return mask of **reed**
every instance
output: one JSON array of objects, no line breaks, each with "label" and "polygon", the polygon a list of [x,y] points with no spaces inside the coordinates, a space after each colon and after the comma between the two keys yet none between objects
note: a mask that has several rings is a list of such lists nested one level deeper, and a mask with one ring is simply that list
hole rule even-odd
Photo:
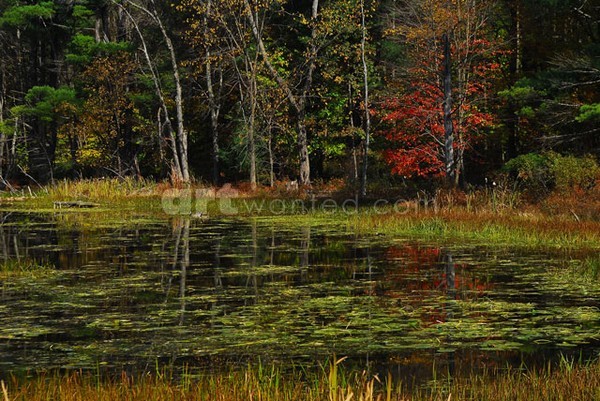
[{"label": "reed", "polygon": [[555,401],[600,399],[600,362],[582,363],[564,359],[558,364],[527,370],[511,368],[505,370],[485,371],[465,377],[451,378],[440,378],[440,383],[408,390],[400,384],[394,385],[390,375],[383,381],[364,372],[346,373],[342,368],[343,359],[333,358],[321,372],[308,373],[304,370],[282,369],[276,366],[251,365],[241,369],[234,369],[221,373],[192,376],[186,374],[175,379],[173,375],[163,373],[147,374],[133,377],[125,373],[111,377],[101,377],[97,374],[78,372],[34,375],[23,378],[11,377],[1,385],[3,400],[20,401],[80,401],[95,400],[99,401],[194,400],[209,400],[232,401],[242,400],[279,401],[442,401],[450,400],[481,401],[532,401],[536,400]]},{"label": "reed", "polygon": [[26,258],[24,259],[9,259],[0,262],[0,279],[15,278],[20,278],[25,277],[30,278],[34,278],[46,275],[54,271],[51,265]]},{"label": "reed", "polygon": [[[232,191],[231,198],[222,197],[213,190],[204,188],[201,192],[213,195],[198,199],[200,187],[192,187],[187,196],[191,196],[189,210],[175,213],[192,216],[197,211],[213,217],[230,216],[237,218],[259,217],[284,220],[286,224],[306,225],[315,222],[319,224],[328,220],[344,226],[350,232],[360,234],[382,234],[394,236],[409,236],[426,239],[470,241],[499,245],[516,245],[565,249],[586,248],[598,248],[600,244],[600,222],[597,218],[581,218],[585,214],[568,209],[561,214],[549,214],[533,207],[518,205],[508,193],[503,195],[497,191],[468,194],[440,192],[430,199],[425,196],[395,206],[380,207],[375,204],[364,204],[356,211],[351,204],[345,211],[343,201],[284,198],[254,197],[239,191]],[[165,210],[164,190],[173,189],[169,184],[127,178],[72,181],[62,181],[41,191],[37,198],[27,198],[21,207],[29,211],[47,212],[53,210],[52,202],[80,200],[99,203],[99,207],[92,210],[70,210],[76,212],[101,212],[109,219],[118,214],[120,220],[130,220],[131,215],[147,218],[164,218],[173,213]],[[103,217],[87,220],[100,223]],[[338,207],[334,210],[328,209],[332,202]],[[19,209],[18,204],[11,204],[12,209]],[[179,205],[181,200],[174,202]]]},{"label": "reed", "polygon": [[63,180],[58,182],[43,189],[39,194],[41,197],[48,198],[54,201],[87,200],[94,201],[109,202],[129,197],[138,196],[149,196],[156,195],[157,184],[149,180],[138,178],[127,177],[120,179],[115,178],[78,180]]},{"label": "reed", "polygon": [[378,234],[411,236],[426,239],[459,240],[499,245],[512,245],[569,249],[597,248],[600,244],[600,223],[592,221],[576,221],[537,214],[470,212],[462,210],[447,210],[404,213],[394,213],[362,214],[350,216],[346,219],[347,229],[352,232],[367,234]]}]

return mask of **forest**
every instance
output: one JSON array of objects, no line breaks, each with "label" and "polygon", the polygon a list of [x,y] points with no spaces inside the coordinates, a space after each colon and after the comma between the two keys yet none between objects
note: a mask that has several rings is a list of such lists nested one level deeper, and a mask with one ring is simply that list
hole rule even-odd
[{"label": "forest", "polygon": [[596,0],[324,0],[202,0],[167,2],[148,0],[66,0],[44,1],[0,0],[0,185],[6,190],[25,183],[42,185],[64,179],[107,177],[138,177],[184,183],[193,180],[206,183],[247,182],[252,188],[297,180],[301,185],[338,180],[366,195],[371,186],[432,182],[450,186],[482,185],[505,172],[530,180],[544,169],[568,170],[580,187],[593,186],[597,176],[600,145],[600,3]]},{"label": "forest", "polygon": [[600,4],[597,0],[0,0],[0,399],[7,401],[169,400],[358,401],[529,401],[600,400]]}]

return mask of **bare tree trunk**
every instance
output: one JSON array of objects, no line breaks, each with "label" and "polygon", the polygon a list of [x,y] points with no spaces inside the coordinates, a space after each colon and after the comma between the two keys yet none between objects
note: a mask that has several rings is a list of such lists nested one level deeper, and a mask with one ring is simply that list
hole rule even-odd
[{"label": "bare tree trunk", "polygon": [[274,160],[272,144],[272,130],[271,123],[269,123],[267,128],[268,132],[268,147],[269,165],[269,169],[270,187],[273,188],[275,179],[274,174]]},{"label": "bare tree trunk", "polygon": [[163,25],[156,8],[154,0],[150,0],[153,6],[152,10],[130,0],[127,3],[147,14],[156,22],[160,29],[170,54],[172,72],[176,88],[175,102],[177,117],[177,133],[174,132],[159,77],[149,53],[145,39],[136,20],[123,5],[115,0],[112,0],[114,4],[119,5],[132,23],[140,39],[144,56],[150,70],[156,93],[159,98],[165,117],[165,121],[164,126],[170,137],[172,145],[174,157],[173,159],[175,172],[180,180],[184,182],[189,182],[190,178],[189,172],[187,134],[184,128],[182,90],[176,56],[173,44]]},{"label": "bare tree trunk", "polygon": [[[162,87],[159,76],[151,57],[143,34],[136,20],[122,4],[119,4],[120,7],[127,16],[133,25],[139,37],[141,45],[141,49],[149,69],[151,78],[155,87],[155,91],[161,105],[162,112],[164,113],[165,121],[159,128],[159,136],[160,138],[165,131],[170,139],[173,155],[173,168],[179,179],[183,178],[180,162],[177,150],[177,142],[170,117],[169,112],[162,89]],[[158,117],[160,121],[160,111]]]},{"label": "bare tree trunk", "polygon": [[[253,190],[257,187],[257,164],[256,131],[259,96],[258,89],[258,77],[260,60],[263,56],[257,52],[249,51],[251,39],[247,37],[247,24],[243,22],[247,19],[242,15],[240,19],[236,19],[231,26],[226,28],[229,35],[229,39],[235,48],[240,50],[241,54],[231,53],[232,63],[238,78],[238,86],[240,97],[240,107],[242,115],[244,121],[247,147],[247,154],[249,165],[249,178],[251,186]],[[248,11],[255,24],[259,17]]]},{"label": "bare tree trunk", "polygon": [[3,61],[0,65],[0,122],[0,177],[3,177],[4,157],[5,145],[6,139],[4,131],[4,108],[6,96],[6,82],[5,65]]},{"label": "bare tree trunk", "polygon": [[304,107],[298,115],[297,128],[298,126],[298,148],[299,154],[300,168],[299,172],[300,174],[299,179],[300,185],[310,185],[310,165],[308,149],[308,145],[305,112]]},{"label": "bare tree trunk", "polygon": [[356,141],[356,133],[353,115],[352,111],[353,109],[353,102],[352,85],[349,81],[348,86],[348,101],[349,117],[349,121],[351,129],[352,149],[353,174],[354,184],[356,186],[358,182],[359,177],[357,148]]},{"label": "bare tree trunk", "polygon": [[159,107],[157,111],[157,144],[159,151],[159,159],[161,167],[166,165],[165,158],[166,160],[163,144],[163,125],[162,118],[163,108]]},{"label": "bare tree trunk", "polygon": [[110,27],[108,11],[108,5],[103,5],[105,6],[100,7],[95,17],[95,27],[94,27],[96,43],[108,43],[110,40]]},{"label": "bare tree trunk", "polygon": [[252,74],[250,84],[250,111],[248,133],[248,140],[250,163],[250,181],[252,190],[256,189],[257,186],[256,149],[255,133],[256,119],[257,91],[256,72],[256,65],[254,65],[251,71]]},{"label": "bare tree trunk", "polygon": [[371,125],[369,103],[369,81],[368,67],[366,57],[366,46],[367,32],[365,20],[364,0],[361,0],[360,4],[361,10],[361,26],[362,30],[361,47],[361,57],[363,69],[364,99],[364,126],[365,136],[363,162],[361,181],[361,195],[366,197],[367,191],[368,154],[370,145],[370,133]]},{"label": "bare tree trunk", "polygon": [[[249,161],[249,177],[252,189],[255,189],[257,184],[256,153],[255,133],[257,100],[256,81],[256,60],[251,60],[248,53],[244,53],[244,65],[245,71],[243,74],[236,65],[236,69],[239,81],[238,86],[240,93],[240,106],[245,126],[247,145],[247,150]],[[249,110],[247,114],[246,110],[247,106]]]},{"label": "bare tree trunk", "polygon": [[117,18],[117,41],[131,41],[130,28],[129,23],[129,18],[125,14],[123,8],[119,8]]},{"label": "bare tree trunk", "polygon": [[518,78],[522,71],[522,60],[523,56],[522,41],[522,14],[520,0],[517,0],[515,6],[515,34],[516,38],[515,49],[515,73]]},{"label": "bare tree trunk", "polygon": [[95,22],[94,33],[95,31],[95,39],[96,43],[99,43],[103,41],[102,26],[102,20],[100,15],[96,15]]},{"label": "bare tree trunk", "polygon": [[300,183],[303,185],[310,185],[310,164],[308,148],[308,137],[306,127],[306,103],[312,87],[314,71],[316,70],[316,59],[318,51],[316,40],[316,32],[319,4],[319,0],[313,0],[311,16],[311,33],[309,66],[303,91],[300,98],[301,111],[298,114],[298,147],[300,162]]},{"label": "bare tree trunk", "polygon": [[[210,61],[210,51],[207,50],[206,55],[207,59],[206,66],[206,77],[208,93],[208,101],[210,110],[212,147],[213,177],[213,184],[218,186],[219,180],[219,128],[218,123],[220,112],[220,104],[215,93],[212,76],[213,72],[212,65]],[[222,71],[219,67],[218,71],[219,77],[219,91],[222,86],[223,76]]]},{"label": "bare tree trunk", "polygon": [[[173,44],[162,23],[157,13],[156,8],[154,8],[154,13],[155,19],[159,26],[168,49],[170,53],[173,77],[175,82],[176,90],[175,101],[177,116],[177,140],[179,159],[183,182],[189,182],[190,178],[188,156],[188,140],[187,133],[184,126],[183,105],[183,96],[177,60]],[[153,4],[154,6],[154,0],[151,0]]]},{"label": "bare tree trunk", "polygon": [[247,17],[251,25],[252,32],[257,44],[259,52],[265,63],[270,74],[284,92],[297,117],[297,141],[300,163],[300,183],[304,185],[310,185],[310,163],[308,151],[308,145],[305,115],[306,98],[312,84],[312,76],[316,67],[315,59],[316,57],[316,45],[315,41],[316,31],[315,27],[318,14],[318,0],[313,0],[312,13],[313,30],[312,31],[311,58],[305,84],[301,96],[296,96],[293,92],[287,81],[283,79],[271,63],[250,4],[248,0],[244,0]]},{"label": "bare tree trunk", "polygon": [[[513,75],[513,82],[516,82],[521,77],[522,69],[522,17],[521,0],[517,0],[514,5],[512,17],[514,21],[514,51],[512,52],[513,58],[511,67]],[[519,153],[520,143],[520,132],[521,118],[517,112],[518,108],[514,102],[509,102],[510,118],[508,126],[509,130],[509,137],[506,146],[506,152],[503,152],[503,161],[516,157]]]},{"label": "bare tree trunk", "polygon": [[[219,130],[218,123],[221,105],[220,102],[220,94],[223,82],[223,73],[221,67],[217,68],[219,80],[218,87],[218,93],[215,93],[215,86],[213,80],[212,54],[209,46],[207,44],[205,54],[206,83],[207,87],[208,101],[211,124],[212,153],[213,185],[217,186],[219,183]],[[209,37],[208,17],[212,14],[212,0],[208,0],[206,12],[204,14],[204,32],[205,38]]]},{"label": "bare tree trunk", "polygon": [[[19,129],[19,121],[20,123],[19,117],[15,118],[14,129],[11,146],[10,158],[10,162],[13,167],[16,162],[16,157],[17,141]],[[25,139],[24,142],[26,143]]]},{"label": "bare tree trunk", "polygon": [[454,186],[455,184],[455,168],[454,145],[454,128],[452,118],[452,108],[453,104],[452,95],[451,62],[450,42],[449,33],[443,35],[442,39],[444,48],[444,67],[443,78],[444,100],[443,104],[445,141],[444,144],[444,157],[446,178],[449,185]]}]

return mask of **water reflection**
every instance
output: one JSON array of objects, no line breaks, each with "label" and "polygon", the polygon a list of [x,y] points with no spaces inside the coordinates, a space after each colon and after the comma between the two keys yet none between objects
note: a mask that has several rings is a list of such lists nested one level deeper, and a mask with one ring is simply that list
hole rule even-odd
[{"label": "water reflection", "polygon": [[558,286],[561,276],[548,274],[550,264],[561,262],[542,252],[523,253],[504,249],[441,246],[414,241],[350,236],[326,225],[294,227],[267,221],[200,221],[183,218],[97,229],[75,215],[4,214],[0,228],[1,260],[36,260],[54,267],[50,274],[3,278],[0,311],[0,370],[55,367],[92,368],[100,363],[117,368],[154,366],[156,362],[203,364],[209,358],[232,360],[237,358],[294,359],[309,363],[337,353],[374,364],[411,366],[416,371],[440,359],[451,371],[472,364],[500,364],[524,352],[560,352],[573,349],[597,350],[600,311],[589,306],[600,298],[599,288],[589,286],[584,294]]}]

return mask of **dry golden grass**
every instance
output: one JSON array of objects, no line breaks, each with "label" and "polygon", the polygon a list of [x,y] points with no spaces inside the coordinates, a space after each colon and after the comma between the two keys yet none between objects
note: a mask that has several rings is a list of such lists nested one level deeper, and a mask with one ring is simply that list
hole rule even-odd
[{"label": "dry golden grass", "polygon": [[99,379],[96,375],[77,372],[52,376],[38,375],[24,379],[13,378],[1,384],[3,401],[114,401],[183,400],[255,401],[431,401],[464,400],[475,401],[573,401],[577,400],[588,401],[600,399],[600,362],[580,364],[563,360],[558,366],[532,370],[512,370],[497,372],[486,372],[452,380],[444,379],[427,389],[419,388],[409,392],[399,383],[393,383],[390,376],[382,380],[363,373],[345,374],[339,366],[343,359],[333,361],[320,373],[284,373],[276,368],[252,367],[224,373],[176,380],[162,374],[144,375],[134,378],[124,373],[117,377]]}]

